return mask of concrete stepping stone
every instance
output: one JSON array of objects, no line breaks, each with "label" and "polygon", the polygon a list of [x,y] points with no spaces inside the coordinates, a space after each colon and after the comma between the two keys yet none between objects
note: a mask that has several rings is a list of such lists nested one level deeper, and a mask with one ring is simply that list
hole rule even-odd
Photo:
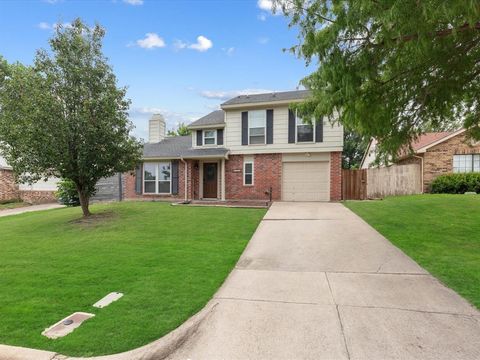
[{"label": "concrete stepping stone", "polygon": [[116,292],[112,292],[108,294],[105,297],[93,304],[93,307],[99,308],[103,308],[109,305],[113,302],[116,301],[122,297],[123,297],[123,293]]},{"label": "concrete stepping stone", "polygon": [[54,339],[65,336],[72,332],[82,324],[82,323],[90,318],[96,316],[93,314],[81,312],[76,312],[61,320],[43,331],[41,334],[51,339]]}]

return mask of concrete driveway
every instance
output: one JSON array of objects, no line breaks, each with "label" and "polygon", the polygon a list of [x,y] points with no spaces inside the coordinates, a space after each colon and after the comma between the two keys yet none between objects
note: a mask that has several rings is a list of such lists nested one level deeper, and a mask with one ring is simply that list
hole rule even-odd
[{"label": "concrete driveway", "polygon": [[234,270],[216,295],[214,310],[191,337],[171,355],[172,359],[432,359],[480,359],[480,313],[454,292],[444,286],[343,205],[332,203],[275,203],[266,215]]}]

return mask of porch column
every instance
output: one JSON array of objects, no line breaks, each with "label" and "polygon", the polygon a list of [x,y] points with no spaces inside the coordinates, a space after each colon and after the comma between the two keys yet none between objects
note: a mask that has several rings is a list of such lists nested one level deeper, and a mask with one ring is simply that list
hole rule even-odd
[{"label": "porch column", "polygon": [[225,159],[223,158],[221,162],[221,200],[224,201],[225,201]]}]

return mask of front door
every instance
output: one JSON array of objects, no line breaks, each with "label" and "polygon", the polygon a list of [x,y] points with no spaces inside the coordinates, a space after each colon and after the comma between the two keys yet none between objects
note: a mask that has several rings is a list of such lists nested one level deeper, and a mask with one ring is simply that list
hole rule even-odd
[{"label": "front door", "polygon": [[218,184],[217,173],[217,163],[204,163],[203,168],[203,198],[217,198],[217,188]]}]

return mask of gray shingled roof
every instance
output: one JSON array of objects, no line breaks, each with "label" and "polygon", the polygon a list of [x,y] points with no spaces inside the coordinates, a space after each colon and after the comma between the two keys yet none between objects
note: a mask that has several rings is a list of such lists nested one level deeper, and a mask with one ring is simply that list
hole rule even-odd
[{"label": "gray shingled roof", "polygon": [[229,151],[224,148],[210,148],[200,149],[192,148],[192,137],[189,135],[185,136],[168,137],[158,143],[147,143],[144,145],[143,156],[145,158],[155,158],[159,157],[166,158],[180,158],[178,157],[189,158],[215,156],[223,157]]},{"label": "gray shingled roof", "polygon": [[298,100],[307,99],[310,95],[310,90],[295,90],[297,91],[277,92],[260,94],[246,95],[241,95],[227,101],[220,105],[222,106],[227,105],[252,104],[255,103],[272,102],[279,101]]},{"label": "gray shingled roof", "polygon": [[225,124],[224,119],[224,111],[222,110],[216,110],[189,124],[189,127],[193,127],[209,125],[220,125]]}]

